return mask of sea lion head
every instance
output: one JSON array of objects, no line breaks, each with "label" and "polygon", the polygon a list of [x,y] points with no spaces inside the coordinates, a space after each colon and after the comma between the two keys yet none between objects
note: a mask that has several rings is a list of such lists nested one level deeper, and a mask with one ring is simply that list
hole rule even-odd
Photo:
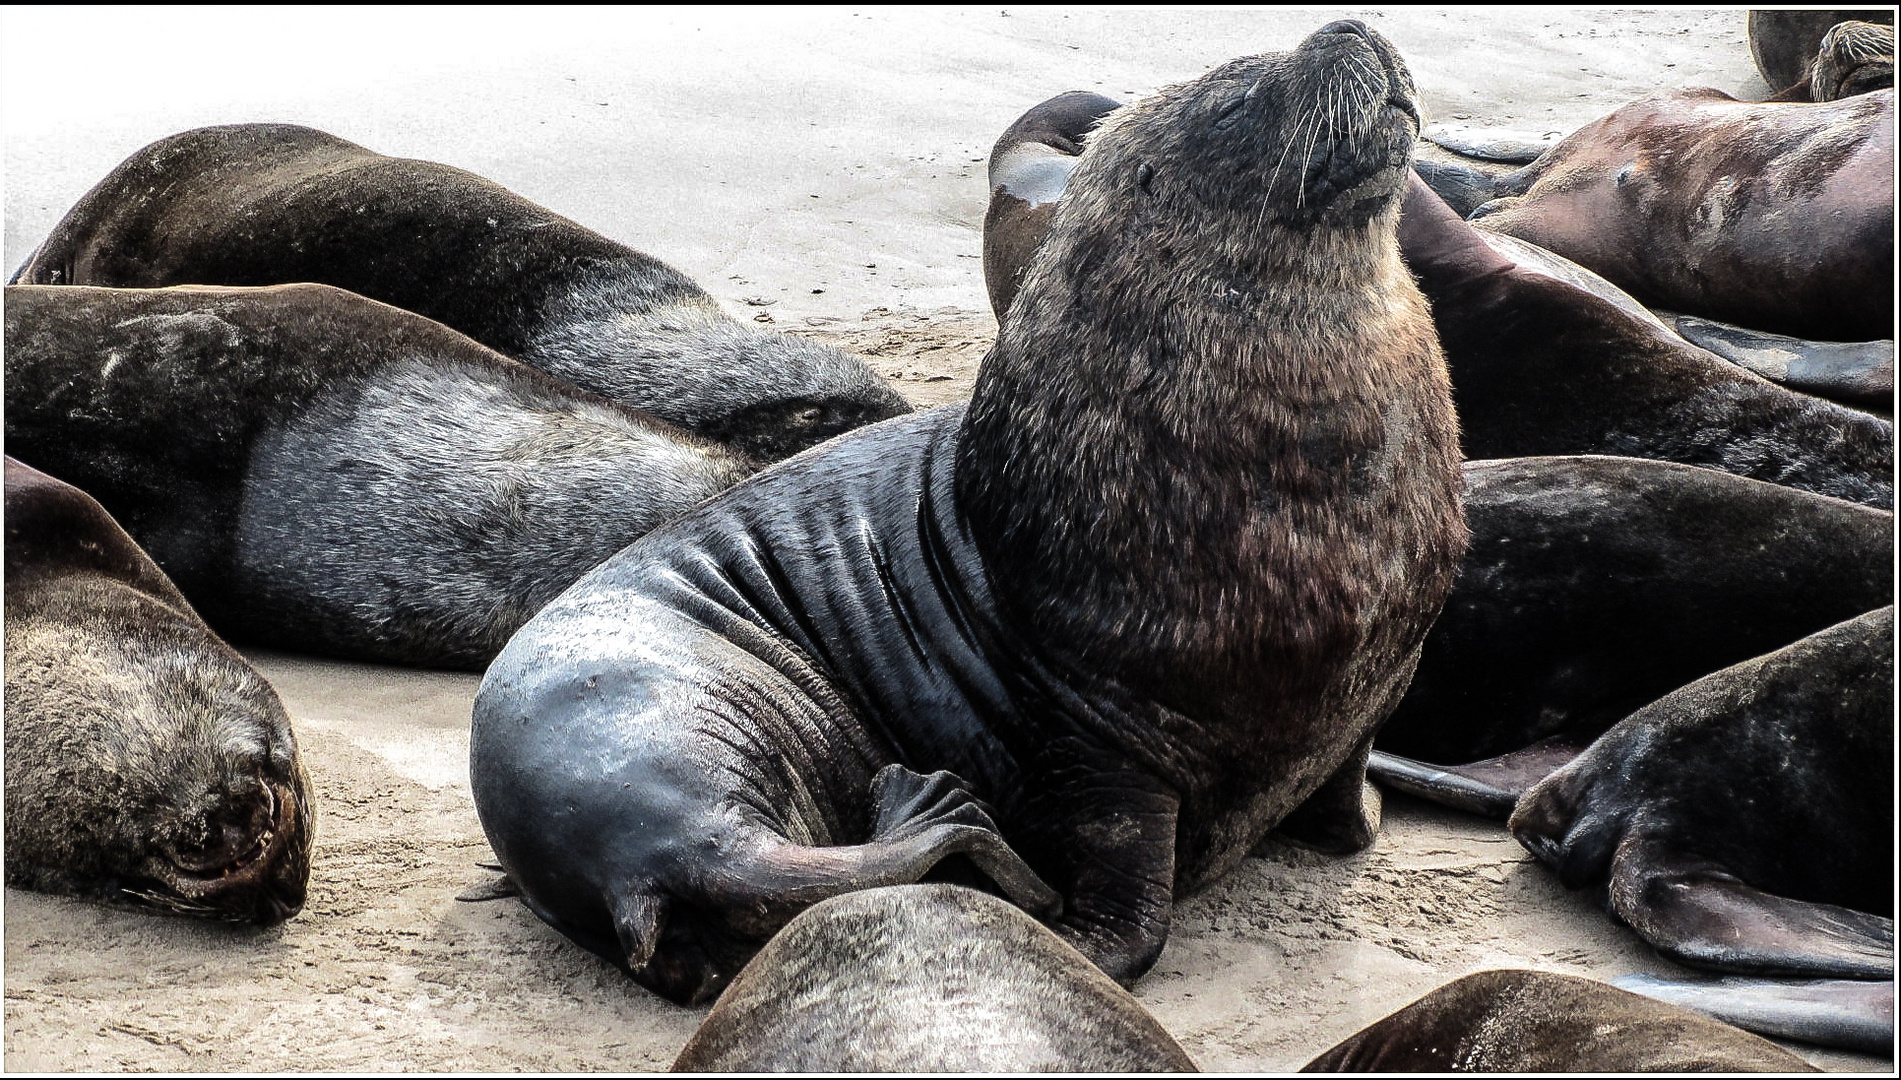
[{"label": "sea lion head", "polygon": [[1815,102],[1833,101],[1894,86],[1895,35],[1892,26],[1856,21],[1838,23],[1824,35],[1811,71],[1811,96]]},{"label": "sea lion head", "polygon": [[[1274,250],[1286,247],[1286,236],[1263,237],[1261,232],[1298,233],[1358,226],[1395,211],[1421,118],[1411,74],[1386,39],[1355,20],[1340,20],[1319,29],[1292,52],[1242,57],[1110,115],[1091,137],[1068,198],[1085,194],[1098,204],[1082,212],[1096,217],[1116,206],[1134,222],[1167,221],[1173,229],[1195,222],[1233,236],[1223,247]],[[1084,181],[1081,169],[1096,175]]]},{"label": "sea lion head", "polygon": [[8,884],[160,908],[174,913],[271,925],[293,916],[304,905],[312,831],[310,782],[298,756],[288,716],[269,684],[201,625],[121,584],[86,581],[91,609],[105,590],[105,610],[86,622],[9,616],[7,658],[6,859]]}]

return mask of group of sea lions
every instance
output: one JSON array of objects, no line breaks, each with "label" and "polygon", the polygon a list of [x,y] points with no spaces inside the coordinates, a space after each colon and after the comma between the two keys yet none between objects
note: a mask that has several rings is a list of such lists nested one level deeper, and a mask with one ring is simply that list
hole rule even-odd
[{"label": "group of sea lions", "polygon": [[[358,658],[486,669],[471,725],[471,791],[508,885],[551,926],[673,1001],[721,1000],[677,1068],[1193,1068],[1127,992],[1166,943],[1173,898],[1229,870],[1270,832],[1331,852],[1365,848],[1379,827],[1369,759],[1398,783],[1497,813],[1572,885],[1608,874],[1611,909],[1669,950],[1753,970],[1880,976],[1891,942],[1890,820],[1869,790],[1892,780],[1891,423],[1775,385],[1683,339],[1590,267],[1466,223],[1412,172],[1421,113],[1405,63],[1380,34],[1342,19],[1287,52],[1245,57],[1134,105],[1071,93],[1033,109],[997,143],[983,254],[1001,329],[968,404],[919,414],[849,355],[733,322],[684,275],[473,175],[281,124],[199,129],[148,146],[85,196],[6,289],[7,449],[97,497],[8,463],[7,882],[269,923],[296,912],[308,870],[310,795],[280,703],[216,634]],[[1539,973],[1496,973],[1446,989],[1315,1061],[1314,1068],[1800,1068],[1802,1062],[1731,1028],[1676,1041],[1637,1034],[1697,1024],[1664,1004]],[[1731,785],[1690,783],[1683,759],[1710,741],[1741,748],[1750,791],[1791,784],[1818,826],[1713,807]],[[129,748],[80,725],[117,711],[140,736],[184,747],[139,803],[158,828],[111,818]],[[1748,854],[1800,833],[1803,863],[1755,878]],[[1555,1010],[1593,1018],[1603,1054],[1546,1025]],[[1443,760],[1505,759],[1449,772],[1375,752],[1388,746]],[[1874,132],[1832,151],[1857,162],[1882,150]],[[1682,844],[1730,828],[1727,848]]]}]

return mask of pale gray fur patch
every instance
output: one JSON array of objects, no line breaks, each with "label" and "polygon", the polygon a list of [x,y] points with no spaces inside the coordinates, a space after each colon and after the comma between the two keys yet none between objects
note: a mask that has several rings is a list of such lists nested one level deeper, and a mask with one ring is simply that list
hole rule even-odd
[{"label": "pale gray fur patch", "polygon": [[687,445],[604,403],[526,391],[480,371],[409,363],[380,370],[364,382],[335,388],[291,420],[258,438],[245,480],[236,554],[244,584],[262,604],[281,608],[294,626],[335,626],[342,642],[380,641],[437,661],[483,661],[537,610],[589,569],[643,534],[744,477],[745,466],[719,449]]},{"label": "pale gray fur patch", "polygon": [[619,302],[614,286],[578,285],[521,357],[529,365],[680,426],[699,429],[751,406],[793,399],[838,400],[901,404],[901,398],[860,360],[832,347],[741,324],[723,313],[712,299],[701,294],[650,307]]},{"label": "pale gray fur patch", "polygon": [[1032,207],[1061,199],[1079,158],[1037,143],[1021,143],[990,161],[988,176],[993,193],[999,187],[1006,193],[1029,203]]}]

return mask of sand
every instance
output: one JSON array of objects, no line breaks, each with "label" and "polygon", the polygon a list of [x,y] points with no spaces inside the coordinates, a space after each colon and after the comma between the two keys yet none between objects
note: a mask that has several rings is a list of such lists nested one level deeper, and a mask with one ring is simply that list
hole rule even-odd
[{"label": "sand", "polygon": [[[1285,48],[1332,17],[1360,17],[1392,39],[1410,63],[1432,122],[1564,132],[1652,90],[1697,84],[1760,97],[1739,11],[1393,10],[1139,12],[991,9],[976,10],[348,11],[11,9],[0,15],[0,136],[4,136],[4,264],[16,267],[84,190],[142,144],[197,125],[268,120],[310,124],[387,153],[444,161],[475,171],[691,273],[736,314],[856,350],[919,404],[960,400],[994,334],[979,262],[985,159],[994,137],[1027,106],[1069,88],[1129,99],[1245,52]],[[664,1003],[542,925],[515,901],[459,902],[494,877],[467,789],[468,716],[478,677],[250,652],[291,709],[320,802],[310,902],[295,920],[267,931],[214,926],[8,890],[5,895],[5,1066],[8,1070],[375,1071],[649,1070],[667,1067],[704,1013]],[[1286,1070],[1458,974],[1519,965],[1598,977],[1677,970],[1532,861],[1500,826],[1389,795],[1383,833],[1371,851],[1341,859],[1280,846],[1178,905],[1170,945],[1136,992],[1206,1070]],[[1893,1071],[1892,1059],[1795,1048],[1826,1068]]]}]

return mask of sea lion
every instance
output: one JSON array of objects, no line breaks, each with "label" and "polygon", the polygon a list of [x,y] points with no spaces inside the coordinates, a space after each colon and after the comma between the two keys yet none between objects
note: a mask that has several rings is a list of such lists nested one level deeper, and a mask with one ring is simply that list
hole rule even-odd
[{"label": "sea lion", "polygon": [[[1472,536],[1452,593],[1426,641],[1412,685],[1376,738],[1375,777],[1412,793],[1505,819],[1522,792],[1632,712],[1707,674],[1766,653],[1888,602],[1893,597],[1893,514],[1711,470],[1645,460],[1610,457],[1551,457],[1467,462],[1463,505]],[[1483,766],[1419,771],[1387,755],[1437,763],[1468,763],[1504,756]]]},{"label": "sea lion", "polygon": [[1694,967],[1744,974],[1888,980],[1894,973],[1893,663],[1895,609],[1890,605],[1835,625],[1767,655],[1719,671],[1655,701],[1612,728],[1584,753],[1525,793],[1508,823],[1513,835],[1571,889],[1607,881],[1606,908],[1664,954]]},{"label": "sea lion", "polygon": [[82,491],[8,457],[5,461],[5,876],[10,886],[144,906],[167,912],[271,925],[297,914],[305,901],[313,821],[310,784],[285,709],[267,682],[202,622],[168,579],[98,504]]},{"label": "sea lion", "polygon": [[756,477],[611,558],[525,625],[484,676],[471,723],[471,792],[490,843],[537,915],[675,1001],[706,997],[772,932],[814,901],[854,889],[913,881],[948,853],[970,854],[1014,900],[1055,918],[1057,931],[1119,982],[1139,977],[1163,948],[1173,896],[1227,871],[1284,818],[1293,835],[1366,844],[1364,759],[1374,728],[1400,696],[1463,547],[1455,421],[1430,321],[1391,236],[1418,118],[1409,75],[1385,39],[1350,19],[1325,26],[1291,53],[1245,57],[1115,114],[1095,133],[978,379],[970,403],[866,428]]},{"label": "sea lion", "polygon": [[999,137],[990,154],[987,172],[991,195],[983,226],[983,262],[987,291],[994,314],[1001,321],[1017,291],[1022,272],[1047,233],[1054,211],[1079,157],[1086,133],[1121,103],[1089,91],[1071,91],[1042,102],[1023,114]]},{"label": "sea lion", "polygon": [[[1855,410],[1782,389],[1684,340],[1615,286],[1576,264],[1515,238],[1484,233],[1460,220],[1420,179],[1408,181],[1399,235],[1403,257],[1428,297],[1452,378],[1465,457],[1476,459],[1547,455],[1609,454],[1693,464],[1882,507],[1892,506],[1893,425]],[[995,244],[986,241],[986,280],[1009,281],[1022,271],[1014,253],[1036,250],[1045,219],[1020,214],[1003,222],[1011,235]]]},{"label": "sea lion", "polygon": [[1482,227],[1524,239],[1588,267],[1649,305],[1788,335],[1825,340],[1864,340],[1894,337],[1894,91],[1890,88],[1826,103],[1751,103],[1708,88],[1690,88],[1642,99],[1580,129],[1536,162],[1495,182],[1496,197],[1473,210],[1470,218]]},{"label": "sea lion", "polygon": [[81,199],[16,275],[16,283],[145,287],[185,284],[260,285],[314,281],[332,285],[432,318],[511,358],[764,460],[777,460],[853,427],[911,411],[903,399],[861,361],[832,347],[736,322],[690,279],[663,263],[558,215],[481,177],[446,165],[386,156],[311,128],[280,124],[242,124],[193,130],[160,140],[130,157]]},{"label": "sea lion", "polygon": [[1191,1057],[1135,999],[1059,937],[1005,901],[968,888],[938,884],[870,889],[829,899],[799,914],[746,965],[709,1013],[671,1068],[675,1072],[1184,1072],[1197,1071]]},{"label": "sea lion", "polygon": [[1696,465],[1883,508],[1892,507],[1893,424],[1866,413],[1785,389],[1692,345],[1653,319],[1642,319],[1540,267],[1523,267],[1450,210],[1420,179],[1408,186],[1400,231],[1403,254],[1429,300],[1454,383],[1465,455],[1472,459],[1549,455],[1608,454]]},{"label": "sea lion", "polygon": [[1585,978],[1530,970],[1491,970],[1465,976],[1434,991],[1346,1039],[1304,1066],[1301,1072],[1514,1072],[1518,1073],[1761,1072],[1817,1072],[1814,1066],[1769,1041],[1702,1015]]},{"label": "sea lion", "polygon": [[1896,342],[1892,339],[1863,342],[1812,341],[1770,334],[1690,316],[1677,316],[1669,321],[1673,329],[1687,340],[1780,385],[1891,417],[1894,407]]},{"label": "sea lion", "polygon": [[732,451],[536,372],[428,319],[325,285],[262,288],[181,287],[153,290],[11,286],[5,295],[5,427],[9,450],[87,486],[220,631],[235,638],[374,661],[480,668],[539,606],[630,540],[748,475],[752,466]]},{"label": "sea lion", "polygon": [[1808,79],[1829,31],[1841,23],[1852,21],[1893,26],[1893,9],[1839,9],[1835,10],[1755,10],[1747,13],[1746,26],[1751,54],[1760,75],[1773,92],[1787,91]]}]

